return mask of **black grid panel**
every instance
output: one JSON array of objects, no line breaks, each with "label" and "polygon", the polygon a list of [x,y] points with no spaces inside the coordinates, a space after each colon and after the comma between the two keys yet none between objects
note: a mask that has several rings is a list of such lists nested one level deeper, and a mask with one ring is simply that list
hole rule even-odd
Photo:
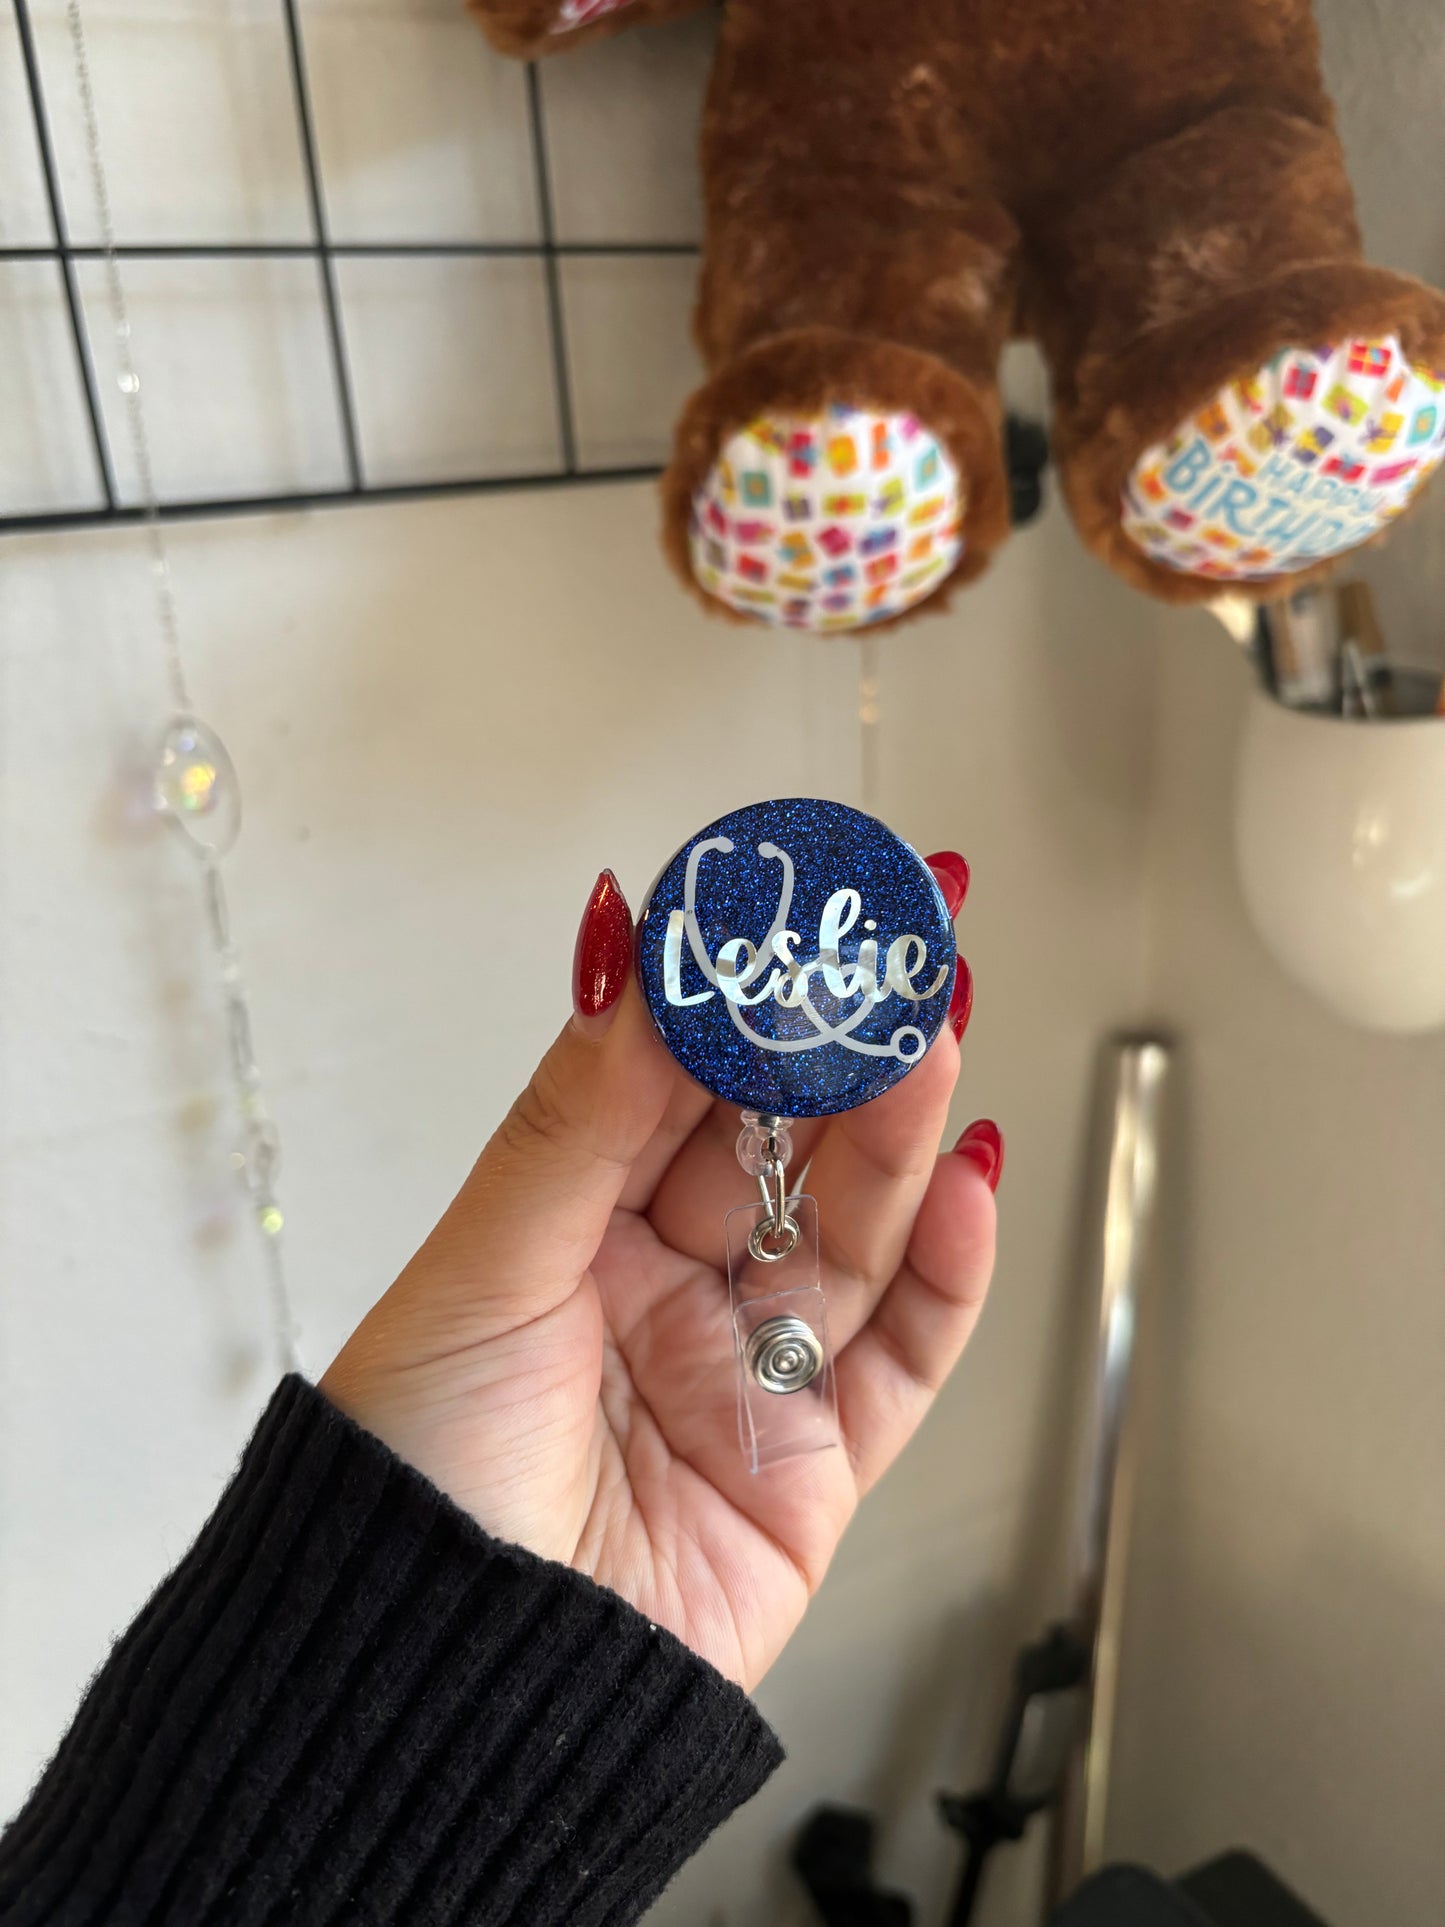
[{"label": "black grid panel", "polygon": [[[547,488],[581,482],[627,481],[654,477],[658,465],[598,466],[581,461],[561,269],[568,257],[604,256],[631,259],[698,255],[696,243],[683,241],[559,241],[543,88],[535,65],[525,69],[527,135],[538,217],[536,241],[337,241],[331,233],[298,0],[278,0],[309,233],[307,240],[116,244],[117,260],[298,260],[314,263],[344,482],[339,485],[275,492],[260,491],[200,498],[162,495],[155,512],[167,520],[448,495]],[[557,460],[539,469],[400,481],[369,479],[358,423],[356,379],[338,283],[337,262],[353,258],[410,261],[490,257],[539,260],[543,273],[550,382],[557,426]],[[129,523],[148,517],[148,505],[121,496],[76,265],[106,258],[103,246],[76,244],[71,236],[29,0],[11,0],[50,235],[46,245],[0,246],[0,262],[53,263],[63,297],[76,391],[83,405],[98,500],[93,505],[49,507],[22,513],[0,499],[0,534]],[[1011,418],[1007,448],[1016,523],[1030,522],[1038,511],[1047,444],[1040,428]]]},{"label": "black grid panel", "polygon": [[[560,263],[567,256],[655,257],[698,254],[693,242],[565,243],[557,239],[544,99],[536,66],[526,69],[526,100],[541,238],[534,242],[337,242],[331,237],[297,0],[280,0],[311,234],[309,241],[116,245],[118,260],[213,259],[305,259],[315,263],[324,318],[330,376],[347,480],[344,487],[284,493],[259,493],[209,499],[160,499],[157,512],[166,519],[328,506],[361,500],[385,500],[551,487],[572,483],[645,479],[659,473],[657,466],[588,467],[579,462]],[[538,471],[383,484],[369,482],[357,427],[356,392],[336,274],[338,259],[367,257],[393,260],[504,257],[541,259],[545,277],[551,368],[561,461]],[[0,534],[122,523],[145,519],[147,505],[122,501],[97,382],[84,305],[77,284],[76,263],[106,257],[104,247],[76,245],[70,237],[29,0],[11,0],[52,236],[48,246],[0,246],[0,262],[52,261],[60,278],[73,346],[75,378],[83,399],[101,502],[95,506],[16,514],[0,511]]]}]

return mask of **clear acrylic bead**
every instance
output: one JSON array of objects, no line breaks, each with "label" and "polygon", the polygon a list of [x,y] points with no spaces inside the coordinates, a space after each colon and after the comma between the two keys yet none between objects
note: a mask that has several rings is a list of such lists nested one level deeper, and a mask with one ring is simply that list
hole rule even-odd
[{"label": "clear acrylic bead", "polygon": [[196,847],[223,857],[233,846],[240,829],[241,807],[239,784],[230,756],[217,734],[196,717],[180,716],[173,719],[162,737],[155,768],[155,795],[157,807],[172,818]]},{"label": "clear acrylic bead", "polygon": [[750,1177],[759,1177],[765,1174],[769,1167],[766,1134],[756,1127],[745,1127],[738,1136],[736,1149],[738,1161],[744,1173]]},{"label": "clear acrylic bead", "polygon": [[786,1165],[792,1154],[791,1126],[787,1120],[763,1117],[755,1112],[743,1111],[743,1128],[738,1137],[736,1149],[739,1163],[746,1175],[757,1178],[769,1173],[774,1154]]}]

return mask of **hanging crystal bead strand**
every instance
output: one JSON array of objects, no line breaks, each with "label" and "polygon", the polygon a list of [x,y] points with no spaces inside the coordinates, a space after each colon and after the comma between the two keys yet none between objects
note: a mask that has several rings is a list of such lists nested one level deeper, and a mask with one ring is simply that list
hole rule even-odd
[{"label": "hanging crystal bead strand", "polygon": [[275,1190],[281,1154],[277,1129],[269,1113],[254,1046],[250,998],[232,932],[222,864],[239,835],[242,813],[240,786],[233,763],[218,733],[193,713],[181,644],[179,618],[154,481],[154,471],[103,157],[86,36],[78,0],[67,0],[66,14],[100,233],[107,300],[116,345],[117,375],[145,523],[172,716],[162,734],[153,769],[155,805],[179,830],[199,861],[206,926],[224,1002],[230,1076],[238,1118],[239,1142],[231,1157],[245,1184],[266,1272],[273,1345],[282,1372],[298,1370],[297,1335],[282,1247],[283,1214]]},{"label": "hanging crystal bead strand", "polygon": [[282,1371],[298,1371],[297,1334],[282,1253],[283,1213],[275,1191],[280,1162],[279,1133],[270,1115],[253,1044],[250,1005],[238,955],[230,934],[229,909],[221,867],[209,852],[203,858],[205,904],[211,940],[220,965],[226,1017],[231,1074],[240,1122],[240,1142],[232,1157],[245,1182],[266,1270],[274,1346]]}]

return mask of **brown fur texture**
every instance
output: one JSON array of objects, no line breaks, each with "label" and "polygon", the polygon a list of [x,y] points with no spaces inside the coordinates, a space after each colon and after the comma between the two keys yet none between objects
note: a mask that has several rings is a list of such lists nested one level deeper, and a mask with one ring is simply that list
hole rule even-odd
[{"label": "brown fur texture", "polygon": [[[1170,601],[1206,600],[1221,586],[1153,563],[1122,533],[1120,494],[1134,462],[1230,381],[1254,374],[1282,348],[1395,332],[1418,363],[1445,368],[1445,296],[1364,263],[1351,194],[1307,0],[806,0],[729,0],[702,136],[707,230],[696,331],[710,379],[685,410],[664,492],[664,544],[689,580],[686,537],[692,494],[726,437],[757,414],[837,401],[917,412],[964,465],[967,549],[955,582],[979,571],[1006,531],[996,364],[1011,331],[1036,335],[1051,366],[1055,395],[1054,443],[1067,499],[1086,543],[1129,581]],[[500,45],[534,51],[684,9],[673,0],[641,0],[570,36],[550,34],[561,0],[471,0]],[[1289,584],[1279,577],[1252,590],[1275,595]]]},{"label": "brown fur texture", "polygon": [[1010,530],[996,369],[1016,310],[1020,235],[1010,215],[979,186],[984,169],[969,126],[956,111],[963,51],[946,29],[955,0],[913,0],[906,6],[742,2],[727,11],[702,133],[708,233],[696,317],[697,342],[713,378],[686,408],[663,491],[665,548],[684,579],[691,581],[687,534],[693,496],[728,436],[764,412],[810,416],[831,402],[916,414],[954,456],[965,491],[964,554],[957,574],[928,600],[979,572]]}]

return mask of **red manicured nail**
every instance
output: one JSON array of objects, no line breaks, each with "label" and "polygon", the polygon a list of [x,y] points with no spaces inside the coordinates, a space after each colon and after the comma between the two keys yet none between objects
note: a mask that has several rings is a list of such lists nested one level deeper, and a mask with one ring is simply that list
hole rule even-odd
[{"label": "red manicured nail", "polygon": [[970,1019],[974,1000],[974,984],[973,975],[967,961],[960,957],[958,961],[956,979],[948,1014],[948,1021],[956,1038],[961,1041]]},{"label": "red manicured nail", "polygon": [[970,870],[967,862],[958,852],[942,851],[929,856],[925,860],[939,886],[951,917],[957,916],[966,898],[970,881]]},{"label": "red manicured nail", "polygon": [[618,881],[610,870],[602,871],[588,901],[578,933],[574,958],[573,979],[574,1008],[578,1018],[586,1022],[612,1012],[625,986],[631,961],[633,927],[630,911]]},{"label": "red manicured nail", "polygon": [[996,1191],[1003,1171],[1005,1152],[1003,1136],[997,1124],[990,1120],[977,1120],[967,1127],[954,1148],[955,1154],[966,1158],[976,1166],[992,1191]]}]

